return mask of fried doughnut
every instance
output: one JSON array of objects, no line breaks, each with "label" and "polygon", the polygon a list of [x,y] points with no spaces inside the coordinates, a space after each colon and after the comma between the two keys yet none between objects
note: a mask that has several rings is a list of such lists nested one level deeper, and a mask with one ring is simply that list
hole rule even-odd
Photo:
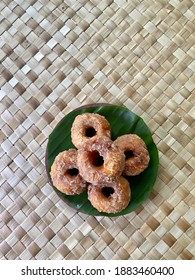
[{"label": "fried doughnut", "polygon": [[119,178],[110,185],[94,185],[90,184],[88,188],[88,198],[91,203],[95,209],[96,208],[99,212],[113,213],[116,213],[121,211],[127,207],[130,201],[131,194],[130,185],[129,183],[124,177],[120,176]]},{"label": "fried doughnut", "polygon": [[98,115],[100,114],[90,113],[85,113],[75,117],[74,121],[71,128],[71,134],[72,142],[76,148],[81,148],[88,139],[93,138],[97,136],[104,136],[111,137],[111,134],[110,125],[104,116]]},{"label": "fried doughnut", "polygon": [[73,195],[82,193],[87,187],[87,182],[80,176],[79,171],[77,165],[77,154],[78,154],[77,150],[73,149],[68,149],[70,150],[64,151],[62,152],[57,155],[51,167],[51,171],[50,173],[52,181],[55,187],[62,192],[68,195]]},{"label": "fried doughnut", "polygon": [[119,137],[113,142],[124,152],[125,156],[125,167],[123,173],[124,176],[134,176],[139,174],[145,170],[148,166],[150,158],[149,155],[147,148],[144,141],[137,135],[133,134],[127,134]]},{"label": "fried doughnut", "polygon": [[106,137],[101,137],[97,136],[97,137],[89,139],[83,146],[82,148],[78,150],[78,155],[77,160],[79,171],[82,177],[87,181],[93,184],[106,183],[114,180],[121,175],[124,168],[125,162],[125,158],[124,154],[113,142],[110,138]]}]

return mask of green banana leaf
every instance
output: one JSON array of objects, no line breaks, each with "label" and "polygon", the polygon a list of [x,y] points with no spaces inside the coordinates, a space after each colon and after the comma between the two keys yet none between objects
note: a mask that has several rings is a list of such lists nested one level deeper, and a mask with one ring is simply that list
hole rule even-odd
[{"label": "green banana leaf", "polygon": [[112,216],[119,216],[127,214],[137,209],[149,196],[157,177],[159,160],[157,147],[153,141],[150,130],[141,118],[125,107],[106,104],[92,104],[81,107],[71,112],[63,118],[50,135],[49,137],[46,154],[46,169],[50,183],[52,183],[49,173],[53,162],[55,158],[60,152],[71,148],[75,148],[71,140],[71,127],[76,115],[88,112],[93,113],[97,113],[104,116],[110,124],[112,133],[111,137],[113,141],[119,136],[131,133],[136,134],[144,140],[150,155],[150,161],[147,169],[139,175],[126,177],[130,183],[132,198],[127,208],[116,214],[101,213],[93,207],[88,199],[86,191],[79,195],[70,196],[66,195],[58,190],[53,186],[55,190],[66,203],[81,212],[90,215],[97,216],[95,215]]}]

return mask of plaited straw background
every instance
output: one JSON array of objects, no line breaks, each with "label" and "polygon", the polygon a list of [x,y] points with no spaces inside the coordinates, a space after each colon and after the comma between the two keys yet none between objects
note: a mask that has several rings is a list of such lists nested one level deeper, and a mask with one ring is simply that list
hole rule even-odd
[{"label": "plaited straw background", "polygon": [[[1,114],[0,127],[0,158],[0,259],[167,259],[195,259],[195,105],[195,1],[163,0],[128,1],[70,0],[0,0],[0,7],[0,110]],[[49,135],[57,124],[67,113],[81,105],[93,103],[105,102],[125,106],[142,117],[150,129],[159,151],[160,160],[158,177],[150,197],[137,211],[121,217],[113,218],[88,216],[78,212],[66,205],[57,195],[48,181],[45,169],[45,152]]]}]

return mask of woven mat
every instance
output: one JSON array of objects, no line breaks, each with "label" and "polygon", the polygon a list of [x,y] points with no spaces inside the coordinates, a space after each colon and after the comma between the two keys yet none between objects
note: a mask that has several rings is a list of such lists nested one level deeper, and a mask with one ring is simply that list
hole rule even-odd
[{"label": "woven mat", "polygon": [[[0,259],[169,259],[195,259],[195,99],[195,2],[191,0],[152,1],[130,0],[103,1],[95,0],[37,0],[0,0],[0,7],[0,136]],[[150,128],[160,156],[159,174],[150,198],[135,212],[118,218],[93,217],[77,212],[64,203],[57,195],[48,181],[45,169],[45,151],[49,135],[58,122],[69,112],[81,105],[96,102],[104,102],[125,106],[142,117]]]}]

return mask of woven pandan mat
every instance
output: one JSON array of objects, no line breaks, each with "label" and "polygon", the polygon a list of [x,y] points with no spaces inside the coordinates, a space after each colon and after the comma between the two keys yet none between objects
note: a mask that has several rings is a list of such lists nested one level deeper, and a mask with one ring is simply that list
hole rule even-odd
[{"label": "woven pandan mat", "polygon": [[[67,0],[0,0],[0,167],[0,259],[109,259],[166,259],[195,259],[195,97],[195,1],[161,0],[157,1],[147,0],[118,0],[114,1],[84,0],[75,1]],[[138,210],[122,217],[93,217],[77,212],[62,201],[48,182],[45,169],[45,152],[49,135],[60,120],[69,112],[82,105],[103,102],[124,106],[141,116],[149,127],[159,151],[160,160],[158,177],[151,195]]]}]

